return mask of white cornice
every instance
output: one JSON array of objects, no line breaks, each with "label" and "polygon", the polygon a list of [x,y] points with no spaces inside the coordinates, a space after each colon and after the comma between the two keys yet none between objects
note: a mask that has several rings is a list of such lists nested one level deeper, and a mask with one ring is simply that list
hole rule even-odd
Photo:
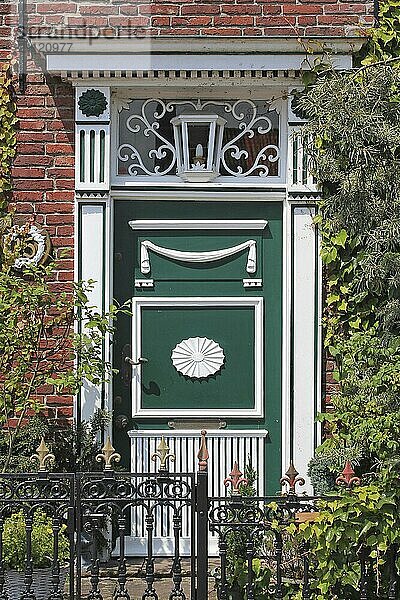
[{"label": "white cornice", "polygon": [[[59,73],[72,70],[85,72],[94,71],[100,72],[143,71],[194,71],[261,71],[294,70],[307,69],[314,59],[314,55],[310,57],[303,53],[291,54],[282,52],[274,54],[192,54],[100,54],[94,53],[76,54],[72,53],[60,54],[52,54],[47,56],[47,70],[52,73]],[[332,62],[335,68],[342,69],[349,69],[352,65],[352,58],[350,54],[337,54],[332,57]]]},{"label": "white cornice", "polygon": [[249,36],[241,38],[224,36],[196,37],[182,37],[162,36],[155,38],[147,37],[137,38],[100,36],[95,39],[89,35],[80,37],[69,34],[67,29],[59,36],[46,37],[31,35],[29,39],[38,51],[51,55],[60,40],[68,44],[68,49],[64,49],[70,54],[143,54],[150,54],[154,55],[168,53],[179,54],[188,56],[202,54],[299,54],[304,54],[309,47],[314,55],[328,50],[336,54],[348,54],[359,50],[365,39],[361,36],[344,37],[322,36],[315,38],[299,38],[295,36],[287,37],[281,36],[253,37]]}]

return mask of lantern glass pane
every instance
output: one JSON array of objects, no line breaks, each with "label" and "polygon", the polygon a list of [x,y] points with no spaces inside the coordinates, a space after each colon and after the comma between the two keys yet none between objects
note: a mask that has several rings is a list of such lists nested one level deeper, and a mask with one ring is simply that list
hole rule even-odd
[{"label": "lantern glass pane", "polygon": [[195,123],[188,123],[189,162],[190,166],[199,162],[204,165],[206,169],[208,152],[209,136],[209,131],[210,127],[209,123],[203,123],[199,124]]}]

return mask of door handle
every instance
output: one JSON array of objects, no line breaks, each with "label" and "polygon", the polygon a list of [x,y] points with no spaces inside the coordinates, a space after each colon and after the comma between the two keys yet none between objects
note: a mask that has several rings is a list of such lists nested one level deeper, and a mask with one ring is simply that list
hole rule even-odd
[{"label": "door handle", "polygon": [[148,361],[148,359],[143,357],[139,357],[136,361],[131,358],[128,356],[126,356],[124,360],[125,360],[125,362],[133,366],[136,366],[147,363]]}]

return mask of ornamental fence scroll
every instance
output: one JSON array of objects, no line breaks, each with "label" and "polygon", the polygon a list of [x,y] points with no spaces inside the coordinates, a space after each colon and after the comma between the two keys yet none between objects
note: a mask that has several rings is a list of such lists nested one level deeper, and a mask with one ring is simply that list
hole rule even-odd
[{"label": "ornamental fence scroll", "polygon": [[[208,453],[205,430],[201,434],[197,473],[173,472],[174,456],[163,437],[152,459],[159,465],[156,473],[129,473],[115,469],[120,457],[108,439],[98,459],[103,463],[103,471],[88,473],[54,473],[47,470],[54,460],[43,440],[33,458],[40,464],[38,473],[0,474],[0,600],[62,600],[68,599],[111,600],[138,598],[157,600],[206,600],[214,587],[218,600],[247,600],[295,598],[312,599],[316,568],[315,557],[306,543],[297,538],[299,523],[315,520],[321,500],[335,502],[335,497],[308,496],[299,490],[305,483],[292,463],[281,480],[283,493],[273,496],[256,496],[247,472],[243,475],[237,462],[223,483],[230,488],[226,496],[212,497],[208,494]],[[396,566],[398,550],[394,545],[387,554],[388,586],[372,589],[370,579],[375,566],[368,550],[360,544],[356,557],[359,573],[355,598],[362,600],[385,598],[392,600],[400,597],[399,578]],[[128,558],[132,536],[140,514],[143,550],[140,564]],[[336,483],[349,489],[361,483],[347,462]],[[44,513],[48,542],[35,521],[38,513]],[[189,521],[189,551],[185,554],[183,531],[188,517]],[[17,530],[12,515],[19,515],[23,531]],[[160,557],[158,551],[163,540],[167,556]],[[208,552],[214,539],[218,541],[216,553]],[[17,592],[14,580],[18,575],[21,582]],[[47,554],[48,568],[40,571]],[[49,587],[43,586],[45,576]]]}]

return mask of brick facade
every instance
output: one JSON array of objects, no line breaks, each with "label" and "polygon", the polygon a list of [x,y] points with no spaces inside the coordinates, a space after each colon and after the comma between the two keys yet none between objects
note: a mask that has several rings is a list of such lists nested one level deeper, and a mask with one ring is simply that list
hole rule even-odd
[{"label": "brick facade", "polygon": [[161,0],[157,2],[109,0],[80,1],[60,0],[54,2],[33,0],[28,0],[29,22],[33,32],[36,26],[41,34],[52,33],[56,29],[71,29],[77,34],[87,31],[87,27],[93,27],[93,36],[98,29],[105,35],[111,36],[117,32],[122,35],[128,31],[136,31],[138,35],[161,36],[159,35],[246,36],[290,35],[297,36],[346,36],[356,28],[372,24],[373,3],[362,0],[347,2],[320,0],[285,0],[278,2],[267,0],[237,0],[218,3],[213,0],[186,0],[175,2],[168,0]]},{"label": "brick facade", "polygon": [[[181,0],[177,2],[162,0],[157,2],[114,0],[75,1],[67,0],[27,0],[27,26],[29,35],[49,35],[60,34],[76,36],[87,34],[93,37],[155,36],[239,36],[289,36],[306,38],[310,36],[350,36],[373,23],[373,4],[364,0],[353,0],[349,2],[322,0],[283,0],[276,2],[269,0],[234,0],[217,3],[213,0]],[[60,259],[56,285],[59,290],[65,290],[73,279],[74,209],[74,119],[72,86],[58,78],[50,76],[41,69],[41,57],[29,56],[26,94],[17,96],[19,123],[17,156],[13,170],[14,182],[13,200],[18,214],[23,218],[34,216],[35,221],[46,226],[50,233],[56,256],[60,249],[70,249],[69,257]],[[8,60],[9,56],[17,57],[17,3],[4,1],[0,5],[0,61]],[[53,396],[50,389],[47,399],[52,415],[59,418],[72,416],[72,401]],[[327,392],[333,383],[327,381]]]}]

